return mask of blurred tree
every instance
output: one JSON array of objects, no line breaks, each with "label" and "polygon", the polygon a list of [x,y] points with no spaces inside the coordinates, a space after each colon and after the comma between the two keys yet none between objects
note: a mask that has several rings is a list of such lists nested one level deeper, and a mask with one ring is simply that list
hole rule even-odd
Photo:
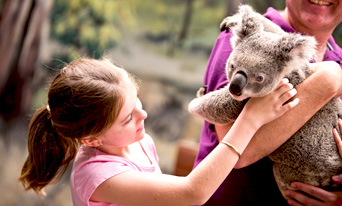
[{"label": "blurred tree", "polygon": [[272,1],[258,0],[253,0],[255,1],[250,1],[250,5],[258,12],[263,14],[264,13],[265,13],[268,7],[272,7],[278,10],[283,10],[285,7],[285,0],[276,0]]},{"label": "blurred tree", "polygon": [[248,3],[248,0],[227,0],[226,3],[226,15],[224,16],[230,16],[236,13],[237,9],[240,4],[244,4]]},{"label": "blurred tree", "polygon": [[[167,42],[171,45],[175,44],[180,37],[181,29],[184,21],[188,21],[190,25],[190,20],[192,15],[187,14],[186,4],[189,12],[193,13],[192,4],[196,1],[190,0],[185,1],[183,0],[162,0],[164,1],[156,0],[143,1],[139,0],[132,0],[138,9],[137,12],[137,23],[139,27],[137,31],[139,36],[143,36],[150,41],[157,43]],[[188,34],[188,29],[184,33]]]},{"label": "blurred tree", "polygon": [[257,12],[261,13],[265,13],[268,7],[272,7],[280,10],[285,8],[285,0],[275,0],[271,1],[261,0],[255,0],[251,1],[247,0],[234,0],[230,1],[226,1],[226,16],[232,15],[236,13],[236,11],[237,7],[241,4],[248,4],[252,6]]},{"label": "blurred tree", "polygon": [[3,0],[1,3],[0,40],[0,114],[4,121],[8,123],[21,117],[28,114],[31,108],[32,90],[32,82],[34,71],[38,61],[41,44],[41,33],[44,21],[49,18],[49,13],[53,0]]},{"label": "blurred tree", "polygon": [[334,31],[333,34],[334,37],[336,42],[338,43],[341,48],[342,46],[342,23],[340,23]]},{"label": "blurred tree", "polygon": [[97,58],[101,57],[106,50],[111,48],[117,44],[124,34],[125,29],[129,28],[135,23],[132,16],[133,6],[132,1],[116,0],[111,1],[105,0],[59,0],[55,2],[52,11],[52,26],[51,30],[53,39],[56,39],[64,45],[69,46],[69,53],[64,57],[59,58],[63,61],[68,62],[78,57],[80,54]]},{"label": "blurred tree", "polygon": [[190,27],[192,14],[193,12],[193,4],[194,0],[187,0],[185,1],[186,5],[186,8],[184,14],[184,18],[182,24],[182,25],[178,38],[178,44],[182,44],[182,42],[186,39],[188,32],[188,31]]}]

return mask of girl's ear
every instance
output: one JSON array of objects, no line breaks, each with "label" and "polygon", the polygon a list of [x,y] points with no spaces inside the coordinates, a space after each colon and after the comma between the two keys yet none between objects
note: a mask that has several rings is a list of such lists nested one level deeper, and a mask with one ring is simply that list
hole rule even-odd
[{"label": "girl's ear", "polygon": [[85,145],[91,147],[98,147],[102,145],[102,141],[100,139],[96,138],[88,138],[90,139],[84,138],[86,139],[82,139],[81,142]]}]

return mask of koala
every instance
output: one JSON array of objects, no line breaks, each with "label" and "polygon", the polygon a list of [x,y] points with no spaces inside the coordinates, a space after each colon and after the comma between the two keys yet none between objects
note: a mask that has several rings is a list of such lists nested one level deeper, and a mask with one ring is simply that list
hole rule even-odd
[{"label": "koala", "polygon": [[[231,39],[233,50],[227,61],[225,71],[229,84],[218,90],[205,94],[202,88],[197,93],[197,97],[190,102],[188,108],[190,113],[214,124],[227,124],[233,122],[237,117],[250,97],[263,97],[274,90],[282,78],[287,78],[295,87],[312,74],[308,63],[314,58],[316,42],[313,37],[283,31],[280,27],[256,12],[249,5],[242,5],[235,15],[225,18],[220,25],[221,29],[231,29],[234,35]],[[335,98],[330,101],[320,110],[298,131],[286,142],[268,156],[274,162],[273,173],[279,188],[284,198],[289,199],[285,194],[285,189],[291,189],[290,184],[294,181],[301,181],[330,191],[335,190],[342,190],[331,180],[331,176],[342,173],[342,159],[339,154],[332,131],[333,127],[337,128],[337,119],[342,116],[342,104],[340,98]]]}]

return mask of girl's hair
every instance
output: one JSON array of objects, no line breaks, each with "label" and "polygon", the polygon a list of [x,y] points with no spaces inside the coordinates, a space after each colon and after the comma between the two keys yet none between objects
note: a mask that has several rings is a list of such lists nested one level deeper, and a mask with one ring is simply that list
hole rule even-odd
[{"label": "girl's hair", "polygon": [[71,162],[75,157],[80,145],[80,138],[85,137],[95,137],[112,125],[117,118],[120,111],[125,100],[125,90],[128,80],[136,86],[134,79],[123,69],[113,65],[110,60],[106,59],[99,60],[91,59],[80,59],[73,62],[61,69],[52,82],[49,89],[48,98],[48,106],[40,108],[34,115],[29,125],[28,142],[28,156],[23,166],[19,180],[24,186],[26,190],[32,189],[39,194],[44,194],[43,189],[47,184],[59,181]]}]

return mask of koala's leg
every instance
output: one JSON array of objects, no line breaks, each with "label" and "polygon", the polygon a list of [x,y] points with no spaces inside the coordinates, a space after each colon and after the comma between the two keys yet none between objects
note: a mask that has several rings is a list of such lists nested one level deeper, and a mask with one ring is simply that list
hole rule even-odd
[{"label": "koala's leg", "polygon": [[294,181],[300,181],[317,187],[321,187],[328,191],[340,191],[339,186],[330,179],[332,175],[340,174],[342,170],[342,160],[332,133],[333,127],[337,127],[337,119],[340,117],[342,109],[342,101],[338,98],[333,98],[323,107],[299,130],[287,141],[268,156],[274,163],[273,170],[276,181],[280,190],[286,199],[285,189],[291,189],[290,184]]},{"label": "koala's leg", "polygon": [[190,103],[188,107],[189,112],[194,115],[202,118],[209,122],[216,124],[227,124],[233,122],[237,117],[241,111],[245,103],[236,100],[231,97],[228,86],[223,88],[206,94],[200,97],[193,99]]},{"label": "koala's leg", "polygon": [[[296,176],[294,175],[300,175],[296,170],[292,170],[288,171],[289,168],[291,168],[286,166],[284,169],[284,165],[275,163],[273,166],[273,174],[280,192],[285,199],[289,199],[289,198],[285,193],[286,190],[289,189],[293,190],[295,189],[291,187],[291,180],[294,181],[298,180],[295,178],[290,180],[290,179],[284,177],[284,173],[285,174],[289,172],[291,175]],[[293,175],[293,171],[296,174]]]}]

